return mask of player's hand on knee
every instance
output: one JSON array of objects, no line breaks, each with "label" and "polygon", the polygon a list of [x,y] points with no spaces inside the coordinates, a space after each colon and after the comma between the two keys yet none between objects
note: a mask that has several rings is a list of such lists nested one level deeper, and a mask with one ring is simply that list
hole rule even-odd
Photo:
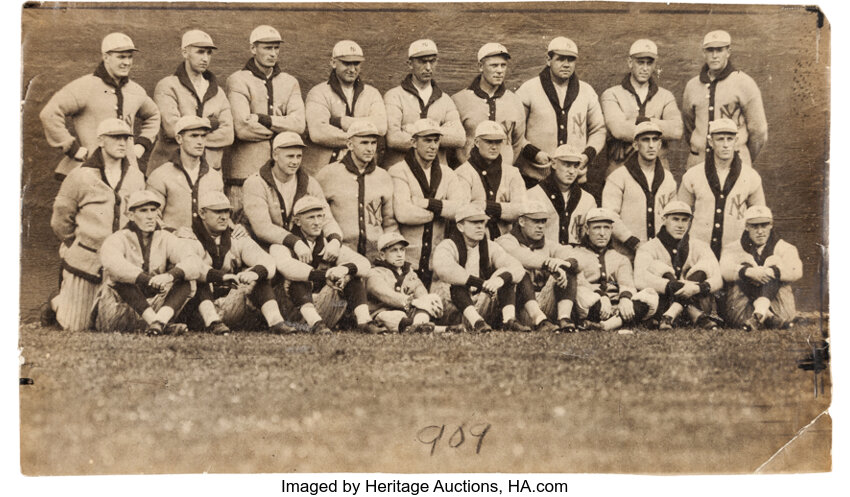
[{"label": "player's hand on knee", "polygon": [[249,284],[255,282],[259,279],[259,275],[255,272],[250,270],[246,270],[236,274],[237,281],[243,284]]},{"label": "player's hand on knee", "polygon": [[173,276],[168,273],[162,273],[152,277],[149,282],[149,286],[161,291],[165,289],[167,285],[173,282]]},{"label": "player's hand on knee", "polygon": [[633,319],[635,315],[634,312],[634,308],[632,300],[627,298],[621,298],[618,304],[618,309],[620,317],[625,321]]},{"label": "player's hand on knee", "polygon": [[611,317],[613,311],[613,307],[609,297],[605,296],[600,299],[600,318],[605,320]]},{"label": "player's hand on knee", "polygon": [[308,264],[312,262],[312,252],[308,246],[302,240],[298,240],[294,245],[293,249],[298,260],[304,263]]},{"label": "player's hand on knee", "polygon": [[696,294],[699,293],[700,289],[698,284],[694,282],[690,281],[685,281],[680,289],[676,291],[675,295],[687,298],[691,297]]},{"label": "player's hand on knee", "polygon": [[333,239],[327,242],[323,250],[320,254],[323,258],[323,260],[329,263],[334,263],[337,261],[341,245],[339,239]]},{"label": "player's hand on knee", "polygon": [[482,288],[487,292],[491,294],[497,293],[500,288],[504,285],[504,279],[498,276],[492,276],[491,278],[485,281]]}]

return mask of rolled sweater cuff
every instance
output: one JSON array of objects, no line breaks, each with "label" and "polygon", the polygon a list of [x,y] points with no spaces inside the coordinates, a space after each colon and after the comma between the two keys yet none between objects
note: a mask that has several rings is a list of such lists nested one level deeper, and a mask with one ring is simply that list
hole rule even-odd
[{"label": "rolled sweater cuff", "polygon": [[496,202],[488,201],[486,204],[485,213],[492,218],[497,219],[501,219],[502,215],[502,207],[500,203]]},{"label": "rolled sweater cuff", "polygon": [[142,136],[141,136],[134,138],[134,144],[138,144],[143,146],[146,152],[146,153],[151,150],[152,146],[152,141],[146,137]]},{"label": "rolled sweater cuff", "polygon": [[326,271],[322,270],[314,269],[309,274],[308,280],[314,284],[320,284],[326,281]]},{"label": "rolled sweater cuff", "polygon": [[710,285],[707,280],[699,283],[699,285],[700,291],[698,295],[702,297],[704,297],[710,295],[711,291],[711,289]]},{"label": "rolled sweater cuff", "polygon": [[503,279],[505,284],[506,285],[510,285],[513,281],[513,279],[512,274],[506,271],[499,274],[499,277]]},{"label": "rolled sweater cuff", "polygon": [[281,243],[285,246],[294,251],[294,247],[297,242],[300,241],[300,238],[292,234],[288,234],[284,236],[284,237]]},{"label": "rolled sweater cuff", "polygon": [[135,282],[136,285],[148,287],[150,280],[152,276],[149,274],[144,272],[140,272],[138,276],[136,277]]},{"label": "rolled sweater cuff", "polygon": [[597,151],[592,147],[587,147],[583,152],[588,158],[586,165],[588,165],[592,164],[597,154]]},{"label": "rolled sweater cuff", "polygon": [[443,208],[443,204],[441,200],[433,199],[428,199],[428,205],[427,210],[431,211],[435,216],[440,216]]},{"label": "rolled sweater cuff", "polygon": [[475,287],[480,288],[482,287],[485,280],[481,278],[476,276],[470,275],[467,280],[465,284],[468,287]]},{"label": "rolled sweater cuff", "polygon": [[69,148],[64,154],[70,158],[74,159],[77,152],[79,150],[81,146],[79,142],[75,139],[71,144]]},{"label": "rolled sweater cuff", "polygon": [[256,265],[252,267],[251,266],[250,270],[258,275],[259,280],[264,280],[268,278],[268,271],[265,266],[260,265]]},{"label": "rolled sweater cuff", "polygon": [[353,276],[357,275],[358,271],[357,265],[353,263],[347,263],[342,265],[344,267],[348,268],[350,277],[351,276]]},{"label": "rolled sweater cuff", "polygon": [[272,125],[272,121],[270,116],[266,114],[258,114],[258,122],[265,127],[269,129],[271,129]]},{"label": "rolled sweater cuff", "polygon": [[521,152],[521,156],[527,160],[531,162],[536,162],[536,155],[540,152],[539,148],[529,143],[524,146]]},{"label": "rolled sweater cuff", "polygon": [[778,266],[772,265],[774,266],[770,266],[770,267],[773,271],[776,279],[777,281],[781,281],[781,272]]},{"label": "rolled sweater cuff", "polygon": [[228,274],[224,271],[215,269],[209,269],[207,273],[205,278],[206,282],[211,283],[221,283],[225,274]]},{"label": "rolled sweater cuff", "polygon": [[339,117],[331,117],[329,120],[329,124],[340,129],[342,129],[341,122],[341,116]]},{"label": "rolled sweater cuff", "polygon": [[638,244],[640,243],[640,239],[634,236],[630,236],[624,243],[624,244],[631,252],[635,252]]},{"label": "rolled sweater cuff", "polygon": [[330,233],[332,234],[326,236],[327,241],[335,240],[339,241],[341,245],[342,243],[342,237],[340,234],[336,233]]},{"label": "rolled sweater cuff", "polygon": [[184,271],[180,268],[179,267],[175,267],[168,271],[168,274],[171,274],[175,282],[176,281],[183,280],[185,279],[185,275]]}]

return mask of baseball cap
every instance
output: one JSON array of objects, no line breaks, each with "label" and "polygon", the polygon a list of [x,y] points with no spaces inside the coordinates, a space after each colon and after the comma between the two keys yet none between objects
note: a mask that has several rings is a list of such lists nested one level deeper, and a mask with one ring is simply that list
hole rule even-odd
[{"label": "baseball cap", "polygon": [[737,124],[732,120],[728,118],[722,118],[709,122],[709,134],[722,133],[726,133],[737,134],[738,130]]},{"label": "baseball cap", "polygon": [[223,210],[232,208],[231,204],[227,196],[223,192],[215,190],[207,191],[200,195],[198,202],[198,208],[200,209]]},{"label": "baseball cap", "polygon": [[306,147],[300,135],[294,132],[288,131],[284,131],[277,135],[273,141],[273,150],[278,148],[297,147],[305,148]]},{"label": "baseball cap", "polygon": [[273,27],[266,25],[260,25],[255,28],[252,31],[249,38],[250,43],[253,44],[259,42],[265,42],[269,43],[278,42],[282,42],[282,38],[279,32]]},{"label": "baseball cap", "polygon": [[503,126],[495,121],[486,120],[479,123],[476,127],[474,137],[479,139],[479,137],[492,140],[500,139],[503,140],[508,139]]},{"label": "baseball cap", "polygon": [[527,201],[522,205],[522,216],[532,219],[547,219],[550,217],[550,213],[545,207],[543,203],[535,200]]},{"label": "baseball cap", "polygon": [[332,58],[347,62],[364,61],[365,57],[361,47],[356,42],[349,40],[342,40],[335,44],[332,53]]},{"label": "baseball cap", "polygon": [[152,203],[157,205],[157,207],[161,207],[161,202],[158,196],[153,192],[149,190],[137,190],[130,194],[127,206],[128,210],[132,210],[139,207]]},{"label": "baseball cap", "polygon": [[97,136],[132,136],[133,134],[132,130],[126,122],[120,119],[114,118],[109,118],[100,122],[97,128]]},{"label": "baseball cap", "polygon": [[175,134],[179,134],[184,131],[196,129],[202,129],[211,130],[211,124],[208,118],[201,117],[194,115],[185,115],[178,119],[175,125]]},{"label": "baseball cap", "polygon": [[547,53],[555,53],[559,55],[578,57],[578,49],[576,44],[571,39],[564,37],[556,37],[548,44]]},{"label": "baseball cap", "polygon": [[435,42],[429,39],[422,39],[413,42],[409,47],[408,54],[408,58],[415,58],[438,54],[437,46]]},{"label": "baseball cap", "polygon": [[182,39],[181,47],[186,48],[190,46],[194,46],[204,48],[210,48],[214,49],[218,48],[214,44],[212,38],[206,33],[200,30],[190,30],[183,34]]},{"label": "baseball cap", "polygon": [[572,162],[581,162],[581,155],[583,154],[583,150],[576,149],[575,147],[567,144],[563,144],[558,147],[552,157],[558,159],[565,161]]},{"label": "baseball cap", "polygon": [[404,243],[406,247],[410,243],[398,232],[388,232],[383,234],[378,238],[377,244],[377,248],[380,252],[385,249],[398,243]]},{"label": "baseball cap", "polygon": [[416,137],[417,136],[442,135],[443,134],[439,124],[434,120],[425,118],[417,120],[413,125],[412,136]]},{"label": "baseball cap", "polygon": [[607,222],[614,223],[617,217],[613,212],[606,208],[596,207],[588,210],[586,215],[585,224],[588,224],[592,222]]},{"label": "baseball cap", "polygon": [[350,138],[357,136],[381,136],[376,126],[371,121],[364,119],[360,119],[352,122],[347,132],[347,137]]},{"label": "baseball cap", "polygon": [[117,33],[111,33],[102,39],[101,49],[102,53],[115,52],[138,51],[130,37],[125,34],[115,32]]},{"label": "baseball cap", "polygon": [[725,47],[731,45],[731,37],[728,32],[721,30],[716,30],[709,33],[705,35],[702,46],[703,48],[716,47]]},{"label": "baseball cap", "polygon": [[673,214],[684,214],[692,217],[692,211],[689,205],[682,201],[678,200],[673,200],[668,203],[664,208],[662,216],[667,216]]},{"label": "baseball cap", "polygon": [[317,197],[310,195],[305,195],[305,196],[296,201],[293,210],[293,215],[298,215],[315,210],[324,210],[324,205]]},{"label": "baseball cap", "polygon": [[768,207],[761,205],[750,206],[744,213],[745,223],[752,223],[756,224],[761,223],[771,222],[773,218],[771,210]]},{"label": "baseball cap", "polygon": [[466,220],[475,221],[485,221],[489,219],[482,207],[476,204],[469,203],[461,206],[458,210],[455,217],[456,221],[459,222]]},{"label": "baseball cap", "polygon": [[656,44],[650,40],[644,39],[639,39],[632,44],[629,51],[629,55],[632,57],[650,57],[654,59],[658,57],[658,50]]},{"label": "baseball cap", "polygon": [[634,140],[637,140],[641,135],[651,133],[656,133],[660,135],[663,133],[659,125],[652,121],[646,120],[638,123],[635,129],[634,136]]},{"label": "baseball cap", "polygon": [[492,43],[487,43],[480,48],[477,55],[479,62],[486,58],[491,56],[500,55],[510,59],[510,56],[506,47],[500,43],[490,42]]}]

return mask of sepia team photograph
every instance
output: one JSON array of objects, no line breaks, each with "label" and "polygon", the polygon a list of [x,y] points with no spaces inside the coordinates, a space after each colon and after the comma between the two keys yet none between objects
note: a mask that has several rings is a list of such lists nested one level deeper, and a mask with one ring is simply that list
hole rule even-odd
[{"label": "sepia team photograph", "polygon": [[[604,493],[664,494],[674,475],[797,475],[785,483],[769,480],[777,495],[800,492],[835,472],[830,303],[830,267],[831,105],[842,84],[832,59],[832,4],[800,5],[540,1],[421,3],[28,2],[8,10],[20,17],[20,111],[18,161],[6,178],[20,215],[18,297],[6,313],[17,350],[18,391],[9,399],[17,425],[14,472],[33,490],[52,477],[111,475],[193,475],[195,485],[163,493],[226,491],[226,495]],[[621,475],[655,475],[636,487],[607,488]],[[231,476],[252,474],[251,490]],[[759,488],[758,477],[747,477],[747,494]]]}]

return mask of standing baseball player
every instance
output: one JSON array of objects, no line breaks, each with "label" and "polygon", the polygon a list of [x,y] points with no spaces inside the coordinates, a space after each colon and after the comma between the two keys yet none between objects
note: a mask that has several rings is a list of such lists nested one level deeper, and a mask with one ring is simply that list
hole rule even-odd
[{"label": "standing baseball player", "polygon": [[726,31],[718,30],[705,35],[702,46],[705,63],[699,74],[687,83],[683,97],[683,111],[684,137],[690,145],[690,154],[686,163],[689,168],[704,161],[711,148],[709,123],[722,119],[730,119],[735,123],[738,137],[736,148],[744,162],[752,164],[767,141],[768,127],[760,91],[754,80],[742,71],[735,69],[729,60],[731,53],[731,37]]},{"label": "standing baseball player", "polygon": [[635,283],[638,289],[653,289],[659,296],[658,312],[662,313],[659,329],[668,330],[672,328],[682,311],[686,310],[696,327],[716,330],[717,324],[706,314],[713,306],[711,295],[722,288],[722,278],[718,261],[708,244],[689,235],[692,216],[690,206],[676,199],[666,205],[663,215],[663,225],[656,238],[651,239],[639,248],[635,257],[634,270]]},{"label": "standing baseball player", "polygon": [[[538,323],[535,330],[543,332],[574,332],[577,328],[571,317],[575,302],[579,267],[572,248],[546,239],[546,223],[550,215],[545,205],[537,201],[523,203],[522,213],[510,232],[495,240],[507,253],[522,263],[529,276],[527,282],[533,295],[526,306],[531,302],[536,302],[546,318]],[[519,319],[524,325],[532,321],[531,315],[524,309],[520,313]],[[530,290],[518,287],[518,292]]]},{"label": "standing baseball player", "polygon": [[629,73],[625,75],[621,83],[604,91],[599,99],[608,133],[607,149],[608,162],[607,177],[637,152],[633,145],[638,119],[643,118],[648,119],[661,130],[661,144],[658,153],[658,160],[663,168],[669,170],[667,151],[669,142],[681,139],[683,130],[681,114],[672,93],[668,90],[659,86],[654,76],[658,57],[658,46],[651,40],[642,39],[634,42],[630,47],[628,62]]},{"label": "standing baseball player", "polygon": [[657,311],[659,301],[658,294],[651,287],[636,291],[631,262],[623,255],[612,249],[611,243],[614,224],[618,217],[612,212],[603,208],[595,208],[588,211],[585,222],[586,230],[581,243],[575,250],[577,260],[586,284],[579,285],[576,296],[577,312],[579,318],[599,326],[602,330],[609,331],[614,330],[626,324],[639,323],[653,316]]},{"label": "standing baseball player", "polygon": [[132,144],[132,131],[125,121],[115,118],[108,118],[99,124],[96,132],[98,145],[82,165],[71,171],[62,183],[54,202],[51,223],[52,229],[61,242],[59,253],[62,264],[59,293],[49,301],[42,317],[43,324],[58,323],[64,330],[77,331],[88,328],[95,297],[102,280],[102,267],[98,252],[104,240],[127,222],[127,199],[133,192],[144,189],[144,176],[138,168],[131,165],[127,157]]},{"label": "standing baseball player", "polygon": [[153,192],[141,190],[131,193],[128,203],[130,221],[124,228],[110,235],[103,243],[100,255],[104,270],[104,282],[97,300],[96,330],[101,331],[134,331],[146,325],[146,334],[153,336],[164,334],[179,334],[186,331],[186,325],[179,323],[169,324],[173,317],[182,310],[192,291],[190,282],[200,276],[202,264],[187,242],[158,227],[159,200]]},{"label": "standing baseball player", "polygon": [[478,125],[485,120],[494,121],[502,125],[508,138],[501,153],[503,161],[509,165],[513,165],[522,148],[525,134],[525,115],[521,100],[515,93],[507,89],[504,83],[510,58],[507,48],[499,43],[490,42],[482,46],[477,53],[479,75],[474,78],[470,85],[452,96],[453,101],[457,107],[466,135],[465,145],[454,154],[448,154],[449,164],[453,169],[467,161],[474,143],[475,131]]},{"label": "standing baseball player", "polygon": [[223,166],[224,176],[234,211],[239,212],[242,207],[242,186],[246,178],[257,172],[271,158],[273,138],[276,134],[289,131],[300,135],[305,129],[305,109],[298,81],[281,69],[279,61],[282,39],[280,33],[271,26],[260,25],[251,32],[249,40],[252,57],[242,69],[229,76],[227,80],[227,94],[234,120],[235,138],[233,145],[226,150]]},{"label": "standing baseball player", "polygon": [[309,140],[304,155],[304,166],[311,176],[317,175],[320,169],[330,163],[340,161],[347,150],[348,130],[355,120],[362,119],[370,121],[378,131],[379,136],[384,136],[387,131],[387,115],[383,100],[378,89],[364,83],[360,76],[362,63],[365,59],[364,53],[358,44],[350,40],[342,40],[335,45],[332,52],[331,64],[332,70],[327,81],[314,86],[308,93],[306,101],[306,115]]},{"label": "standing baseball player", "polygon": [[219,86],[216,76],[209,69],[213,51],[217,48],[208,34],[199,30],[190,30],[183,34],[181,43],[183,60],[178,66],[174,74],[167,76],[158,82],[154,91],[154,99],[161,113],[162,126],[146,172],[148,176],[160,165],[169,160],[179,149],[176,126],[180,118],[186,116],[195,116],[208,119],[210,123],[210,131],[206,138],[205,160],[208,165],[216,170],[221,170],[223,150],[234,142],[233,120],[228,99],[224,90]]},{"label": "standing baseball player", "polygon": [[222,191],[204,192],[199,201],[199,219],[193,223],[194,249],[205,265],[197,284],[196,293],[188,303],[182,315],[194,329],[199,329],[201,323],[204,329],[214,334],[225,334],[232,328],[250,329],[251,325],[257,323],[255,311],[259,310],[273,334],[287,334],[297,332],[294,328],[285,324],[270,282],[275,273],[275,260],[249,237],[235,238],[230,225],[231,204]]},{"label": "standing baseball player", "polygon": [[155,193],[163,207],[161,211],[163,227],[175,230],[182,227],[191,228],[194,220],[199,216],[199,198],[209,191],[223,192],[224,186],[221,173],[210,166],[206,159],[205,144],[211,130],[211,126],[208,119],[192,115],[187,115],[178,119],[174,126],[175,138],[179,148],[170,161],[163,164],[151,173],[147,181],[147,189]]},{"label": "standing baseball player", "polygon": [[427,333],[435,330],[433,320],[441,317],[443,312],[443,299],[435,294],[430,294],[406,258],[406,249],[409,244],[399,232],[386,232],[378,240],[377,247],[379,255],[366,281],[370,311],[374,319],[392,331],[412,333]]},{"label": "standing baseball player", "polygon": [[504,163],[500,154],[507,138],[502,125],[490,120],[480,122],[475,131],[475,143],[466,162],[455,170],[460,181],[468,191],[471,202],[481,206],[490,218],[488,222],[488,231],[490,238],[494,240],[504,233],[510,232],[512,224],[520,214],[526,195],[525,183],[515,167]]},{"label": "standing baseball player", "polygon": [[584,217],[589,209],[596,207],[596,202],[592,195],[582,189],[577,181],[582,170],[583,153],[569,145],[561,145],[554,152],[552,158],[552,172],[542,181],[527,191],[527,200],[536,201],[545,205],[549,215],[546,224],[546,239],[562,244],[579,244],[581,237],[581,228],[584,223]]},{"label": "standing baseball player", "polygon": [[382,161],[383,167],[389,167],[401,160],[409,149],[412,137],[412,127],[417,120],[427,118],[439,122],[442,133],[440,156],[440,162],[446,163],[446,153],[449,149],[453,155],[455,149],[465,146],[466,136],[455,104],[449,95],[445,94],[434,80],[438,59],[437,45],[430,39],[422,39],[412,42],[408,50],[408,67],[411,71],[402,81],[400,85],[388,91],[384,96],[387,118],[387,150]]},{"label": "standing baseball player", "polygon": [[616,248],[632,258],[639,245],[654,237],[662,225],[662,213],[665,205],[677,197],[677,186],[672,174],[662,164],[659,155],[663,145],[663,130],[655,121],[645,120],[636,125],[632,145],[634,153],[629,154],[624,163],[608,176],[602,193],[602,207],[611,211],[617,216],[613,234]]},{"label": "standing baseball player", "polygon": [[578,58],[578,48],[572,40],[564,37],[556,37],[548,45],[546,66],[538,76],[527,81],[516,91],[523,104],[526,118],[525,127],[525,143],[516,164],[530,188],[549,174],[551,156],[558,147],[565,145],[580,151],[581,183],[585,183],[587,170],[605,144],[606,132],[604,119],[596,92],[588,83],[579,80],[575,71]]},{"label": "standing baseball player", "polygon": [[297,201],[293,210],[294,220],[293,235],[310,250],[310,260],[304,261],[287,247],[277,246],[281,252],[275,256],[277,267],[288,283],[288,297],[292,304],[300,313],[312,333],[329,334],[329,327],[334,327],[347,309],[355,315],[357,331],[369,334],[386,333],[387,329],[373,320],[369,310],[365,285],[363,278],[368,277],[371,267],[367,259],[345,246],[340,247],[337,257],[329,259],[326,253],[327,239],[322,235],[328,211],[326,202],[308,194]]},{"label": "standing baseball player", "polygon": [[[141,86],[128,78],[133,64],[134,54],[138,50],[128,36],[122,33],[110,33],[101,42],[102,61],[93,73],[81,77],[68,84],[52,96],[39,114],[49,146],[60,148],[65,155],[56,168],[56,178],[62,179],[91,156],[98,143],[97,129],[100,123],[109,118],[116,118],[125,122],[132,131],[137,116],[141,121],[139,137],[130,137],[128,159],[131,165],[138,166],[143,171],[160,126],[160,113],[156,105]],[[66,124],[66,118],[71,118],[76,136],[72,135]]]},{"label": "standing baseball player", "polygon": [[377,254],[376,244],[381,235],[386,232],[398,230],[393,210],[393,188],[392,179],[386,170],[377,167],[376,154],[379,135],[376,127],[370,121],[363,120],[352,123],[348,130],[348,152],[341,161],[332,163],[322,169],[316,177],[320,184],[333,216],[342,229],[343,235],[342,243],[366,258],[374,258]]},{"label": "standing baseball player", "polygon": [[752,206],[745,213],[746,228],[740,240],[725,247],[720,262],[724,280],[731,284],[726,301],[726,316],[731,325],[750,331],[761,328],[778,328],[791,325],[796,315],[796,306],[791,284],[802,277],[802,262],[795,247],[781,238],[774,229],[772,212],[765,206]]},{"label": "standing baseball player", "polygon": [[518,301],[516,287],[527,276],[521,263],[507,253],[500,245],[489,240],[486,234],[486,223],[488,217],[480,206],[467,204],[459,209],[456,218],[458,230],[439,243],[434,252],[433,266],[436,280],[432,291],[449,303],[446,310],[448,322],[459,312],[471,331],[487,333],[498,323],[498,314],[501,309],[501,328],[506,331],[528,332],[532,330],[516,320],[516,306],[524,307],[525,301]]},{"label": "standing baseball player", "polygon": [[460,207],[469,202],[469,197],[456,175],[447,165],[440,163],[438,153],[442,130],[436,122],[424,119],[414,123],[412,146],[402,161],[390,167],[389,173],[393,180],[393,210],[401,233],[410,244],[407,251],[408,258],[426,287],[430,287],[432,279],[432,249],[444,239],[447,220],[451,223]]},{"label": "standing baseball player", "polygon": [[686,172],[679,187],[678,198],[693,208],[693,217],[692,236],[709,244],[716,257],[720,258],[722,247],[740,239],[744,229],[744,215],[747,208],[756,205],[765,205],[765,197],[760,176],[749,163],[743,160],[736,148],[739,137],[735,122],[726,118],[713,121],[709,124],[711,151],[706,157],[706,161],[693,167]]}]

